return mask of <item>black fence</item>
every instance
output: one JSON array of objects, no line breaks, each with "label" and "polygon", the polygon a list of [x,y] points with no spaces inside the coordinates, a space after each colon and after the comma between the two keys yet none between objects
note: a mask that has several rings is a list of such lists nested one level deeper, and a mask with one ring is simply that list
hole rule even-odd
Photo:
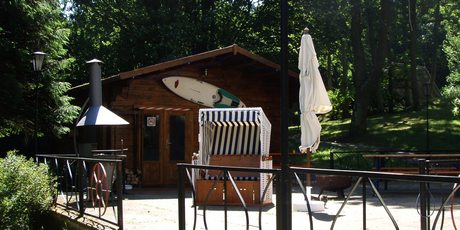
[{"label": "black fence", "polygon": [[[419,161],[415,158],[407,158],[403,157],[399,158],[391,157],[392,155],[413,155],[428,154],[433,156],[430,158],[436,158],[436,155],[455,155],[460,153],[460,150],[437,150],[421,151],[397,149],[383,149],[379,150],[359,150],[337,151],[330,151],[329,156],[329,168],[334,169],[370,170],[378,170],[378,167],[418,167]],[[386,158],[385,157],[373,158],[372,155],[386,155],[391,156]],[[448,157],[451,159],[460,157]],[[426,156],[425,159],[429,159]]]},{"label": "black fence", "polygon": [[65,209],[77,211],[80,217],[90,217],[114,226],[119,229],[123,229],[123,184],[122,161],[115,156],[108,160],[108,157],[100,158],[88,158],[78,157],[73,154],[42,154],[36,156],[36,161],[47,164],[58,180],[58,193],[54,200],[55,204]]},{"label": "black fence", "polygon": [[[220,171],[221,179],[225,181],[223,190],[224,202],[219,206],[223,208],[224,221],[218,229],[228,229],[228,205],[226,201],[230,191],[236,191],[240,200],[240,206],[244,209],[246,218],[246,229],[250,228],[247,202],[239,192],[239,183],[232,178],[232,172],[241,172],[270,174],[270,180],[261,193],[258,209],[258,229],[266,228],[271,229],[275,226],[262,226],[262,216],[264,212],[263,200],[268,190],[269,184],[273,184],[276,191],[280,191],[283,184],[278,182],[284,172],[290,176],[292,185],[297,184],[304,198],[307,218],[309,229],[313,229],[317,220],[313,219],[313,213],[303,182],[306,175],[311,173],[317,186],[321,175],[327,176],[350,177],[352,182],[348,192],[329,227],[331,230],[336,227],[337,220],[343,216],[341,213],[350,200],[359,197],[362,205],[362,217],[353,216],[354,227],[361,220],[362,230],[368,226],[368,216],[366,205],[368,198],[368,190],[378,201],[384,209],[394,228],[400,229],[399,225],[385,201],[399,195],[395,193],[385,194],[385,200],[374,182],[379,180],[400,181],[414,184],[417,192],[417,209],[419,219],[405,219],[407,221],[420,223],[420,230],[436,229],[444,224],[444,213],[446,205],[453,200],[454,194],[459,188],[460,177],[454,176],[426,175],[426,170],[430,164],[439,164],[439,161],[424,160],[420,165],[420,174],[408,174],[368,171],[346,170],[290,167],[286,172],[279,169],[267,169],[236,167],[210,166],[187,164],[178,164],[179,176],[179,191],[178,195],[179,201],[178,205],[179,217],[178,228],[184,230],[188,226],[195,229],[199,220],[199,210],[202,213],[204,228],[208,229],[207,209],[211,206],[206,203],[202,204],[196,204],[196,194],[198,189],[195,185],[195,180],[198,172],[207,170]],[[446,188],[447,195],[442,198],[441,205],[435,210],[431,205],[433,197],[429,186],[436,183],[447,183],[450,187]],[[282,207],[287,207],[279,204],[284,203],[282,196],[276,196],[275,202],[276,210],[276,229],[290,229],[290,226],[284,226],[280,218],[283,212]],[[191,185],[191,190],[193,201],[193,211],[186,209],[186,190],[186,185]],[[193,218],[187,218],[186,211],[193,212]],[[221,188],[213,187],[207,193],[211,193]],[[361,194],[357,194],[358,189],[361,185]],[[192,221],[193,225],[187,225],[187,221]]]}]

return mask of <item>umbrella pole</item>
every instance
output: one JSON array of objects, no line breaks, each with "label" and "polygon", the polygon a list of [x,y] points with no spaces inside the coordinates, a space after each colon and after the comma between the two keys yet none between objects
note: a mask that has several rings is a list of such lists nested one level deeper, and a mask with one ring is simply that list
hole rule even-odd
[{"label": "umbrella pole", "polygon": [[[309,148],[307,148],[306,151],[307,164],[306,165],[307,168],[311,168],[311,149]],[[311,175],[309,172],[306,177],[306,184],[307,186],[311,186]]]}]

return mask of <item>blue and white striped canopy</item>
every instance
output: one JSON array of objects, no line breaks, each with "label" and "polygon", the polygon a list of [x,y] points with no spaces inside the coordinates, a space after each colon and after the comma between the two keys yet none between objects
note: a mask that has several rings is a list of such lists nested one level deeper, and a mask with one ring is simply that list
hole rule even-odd
[{"label": "blue and white striped canopy", "polygon": [[211,143],[211,154],[226,155],[232,155],[236,154],[247,155],[261,155],[260,149],[260,128],[258,122],[252,121],[212,121],[211,123],[213,127],[213,135]]},{"label": "blue and white striped canopy", "polygon": [[[268,132],[268,137],[270,134],[271,125],[266,118],[261,108],[243,108],[239,109],[200,109],[200,145],[201,153],[208,155],[259,155],[264,154],[262,150],[263,140],[263,132]],[[264,129],[264,125],[269,127]]]},{"label": "blue and white striped canopy", "polygon": [[200,112],[202,122],[206,122],[210,121],[212,122],[217,121],[221,121],[250,122],[259,121],[258,117],[259,117],[261,112],[263,113],[262,109],[253,108],[245,109],[201,109]]}]

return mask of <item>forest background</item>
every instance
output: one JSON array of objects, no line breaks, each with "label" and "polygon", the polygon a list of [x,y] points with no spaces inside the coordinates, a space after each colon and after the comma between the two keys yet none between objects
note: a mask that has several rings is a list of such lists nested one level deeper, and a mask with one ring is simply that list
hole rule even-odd
[{"label": "forest background", "polygon": [[[60,136],[67,133],[80,108],[72,104],[72,99],[65,94],[73,86],[87,82],[85,61],[95,58],[104,61],[103,76],[107,77],[113,74],[234,44],[238,45],[275,62],[280,64],[280,1],[276,0],[179,0],[175,1],[163,0],[148,1],[144,0],[38,0],[34,1],[14,0],[2,0],[0,7],[0,140],[20,135],[27,144],[37,127],[39,136]],[[460,2],[456,0],[399,0],[333,0],[319,1],[297,0],[289,1],[288,26],[288,60],[290,69],[297,70],[297,57],[303,28],[308,26],[313,37],[322,75],[334,107],[327,119],[338,119],[351,118],[348,136],[361,136],[367,132],[367,118],[371,115],[422,109],[427,97],[443,96],[452,106],[452,112],[458,114],[460,105]],[[44,70],[40,73],[33,72],[31,62],[31,53],[39,50],[47,53]],[[33,112],[36,107],[35,94],[40,104],[37,118]]]}]

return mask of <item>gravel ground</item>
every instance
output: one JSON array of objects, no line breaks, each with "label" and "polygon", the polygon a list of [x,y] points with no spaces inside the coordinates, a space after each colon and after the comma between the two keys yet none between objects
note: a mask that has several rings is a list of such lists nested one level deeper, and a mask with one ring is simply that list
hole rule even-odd
[{"label": "gravel ground", "polygon": [[[129,230],[140,229],[178,229],[178,207],[177,190],[173,188],[136,188],[127,192],[123,203],[124,227]],[[380,191],[383,198],[400,229],[420,229],[420,216],[416,207],[418,193],[416,184],[410,185],[400,182],[391,182],[388,191]],[[363,209],[360,186],[343,209],[333,229],[363,229]],[[366,204],[367,220],[366,229],[395,229],[394,225],[377,198],[368,187]],[[337,198],[335,193],[326,192],[327,200],[324,210],[313,213],[313,229],[330,229],[333,220],[344,201]],[[223,207],[217,206],[208,206],[205,212],[201,206],[197,208],[196,229],[206,229],[203,220],[205,214],[208,229],[224,229],[225,220]],[[227,215],[228,229],[246,229],[246,216],[243,207],[229,207]],[[431,205],[437,209],[431,216],[431,223],[433,223],[442,198],[447,196],[452,186],[445,184],[431,186],[432,192]],[[276,208],[274,204],[263,208],[262,217],[262,229],[276,229]],[[292,210],[292,229],[309,229],[310,224],[307,211]],[[190,191],[186,199],[186,219],[187,229],[193,229],[194,212]],[[258,207],[250,207],[248,212],[249,220],[249,229],[259,229],[259,222]],[[443,229],[454,229],[449,205],[445,212]],[[295,191],[292,196],[293,204],[304,204],[303,195]],[[460,207],[455,205],[453,211],[454,218],[460,222]],[[312,195],[317,196],[318,192],[313,188]],[[436,229],[440,229],[441,218]],[[274,194],[273,201],[277,200]],[[349,193],[348,189],[345,194]]]}]

